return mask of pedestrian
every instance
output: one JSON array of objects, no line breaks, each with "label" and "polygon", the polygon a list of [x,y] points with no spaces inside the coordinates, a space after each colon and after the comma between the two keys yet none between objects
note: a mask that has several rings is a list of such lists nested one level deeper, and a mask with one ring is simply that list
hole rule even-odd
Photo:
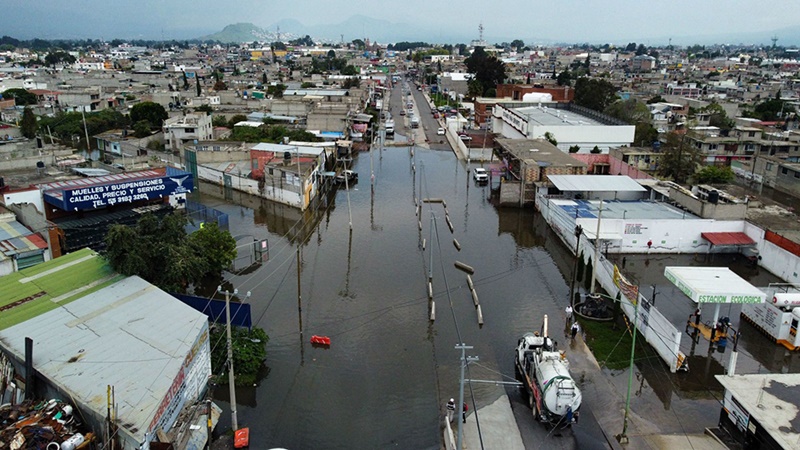
[{"label": "pedestrian", "polygon": [[462,422],[465,423],[466,423],[466,415],[468,410],[468,406],[467,403],[463,403],[462,412]]},{"label": "pedestrian", "polygon": [[566,322],[566,326],[569,326],[572,320],[573,313],[573,309],[571,305],[569,305],[565,308]]},{"label": "pedestrian", "polygon": [[451,398],[448,402],[446,408],[447,408],[447,412],[448,422],[452,422],[454,414],[455,408],[455,402],[453,398]]},{"label": "pedestrian", "polygon": [[574,322],[571,328],[571,338],[574,340],[576,336],[580,329],[578,322]]}]

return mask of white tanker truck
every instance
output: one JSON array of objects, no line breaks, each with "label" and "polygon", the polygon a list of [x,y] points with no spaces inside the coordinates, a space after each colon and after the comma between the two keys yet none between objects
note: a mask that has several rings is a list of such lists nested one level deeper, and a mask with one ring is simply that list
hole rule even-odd
[{"label": "white tanker truck", "polygon": [[547,316],[545,316],[541,335],[537,333],[527,333],[519,339],[515,354],[516,375],[527,393],[534,417],[541,422],[561,426],[569,426],[577,422],[578,414],[582,398],[581,392],[569,372],[569,364],[564,352],[556,350],[554,341],[547,336]]}]

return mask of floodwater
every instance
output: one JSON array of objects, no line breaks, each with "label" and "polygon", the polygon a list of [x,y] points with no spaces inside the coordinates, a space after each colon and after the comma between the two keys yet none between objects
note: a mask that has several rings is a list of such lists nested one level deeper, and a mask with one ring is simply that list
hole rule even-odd
[{"label": "floodwater", "polygon": [[[227,278],[227,287],[250,292],[254,321],[271,336],[267,348],[268,375],[255,387],[237,389],[239,425],[250,427],[252,448],[390,448],[439,449],[441,440],[439,413],[449,398],[458,396],[459,341],[475,347],[466,354],[481,358],[471,366],[469,377],[513,380],[512,348],[520,335],[540,326],[543,314],[561,318],[567,299],[567,284],[545,246],[560,246],[559,241],[541,223],[534,228],[534,212],[495,207],[489,200],[489,187],[474,185],[465,163],[457,161],[452,153],[416,148],[413,158],[408,147],[397,147],[374,153],[375,189],[370,186],[370,154],[362,152],[354,162],[360,181],[350,189],[350,209],[344,188],[319,203],[317,211],[304,212],[234,193],[233,201],[247,206],[235,206],[220,199],[219,187],[203,185],[202,202],[230,214],[230,232],[244,244],[254,239],[269,239],[269,262]],[[473,279],[486,325],[480,328],[464,273],[453,267],[456,260],[474,267]],[[494,400],[497,390],[474,384],[473,390],[478,407]],[[431,253],[436,320],[430,323],[427,284]],[[331,337],[331,348],[314,348],[308,341],[313,334]],[[423,203],[421,221],[415,214],[415,197],[444,199],[445,203]],[[228,390],[222,385],[213,393],[224,405]],[[300,246],[300,281],[302,300],[298,300],[297,250]],[[230,427],[230,415],[224,413],[218,431]],[[349,208],[352,215],[352,234],[349,230]],[[460,253],[453,243],[454,237],[462,247]],[[445,215],[454,226],[452,235]]]},{"label": "floodwater", "polygon": [[[324,197],[314,209],[304,212],[234,192],[232,203],[224,201],[219,186],[202,185],[202,202],[230,214],[230,230],[242,246],[236,272],[227,276],[225,288],[250,291],[254,322],[270,335],[265,376],[256,386],[237,389],[239,425],[250,427],[253,448],[393,448],[436,449],[440,447],[439,417],[448,398],[458,396],[459,353],[454,347],[459,341],[475,347],[466,353],[481,359],[470,365],[470,378],[508,381],[513,377],[512,348],[520,334],[539,328],[544,313],[561,324],[574,258],[537,213],[515,208],[497,208],[489,198],[490,187],[473,184],[466,163],[457,161],[452,153],[418,148],[398,147],[373,152],[374,190],[370,184],[370,154],[362,152],[354,163],[361,180],[347,191],[343,188]],[[716,424],[722,393],[713,376],[722,373],[731,352],[719,353],[702,340],[692,346],[691,336],[684,334],[682,351],[689,355],[690,373],[671,374],[659,358],[637,358],[632,411],[665,410],[657,425],[668,433],[698,432]],[[745,264],[743,258],[731,255],[697,255],[662,256],[628,255],[624,270],[649,298],[651,285],[656,284],[656,306],[680,328],[695,306],[663,277],[664,265],[726,265],[759,287],[778,280],[767,271]],[[739,324],[737,307],[724,305],[720,316],[729,316],[742,333],[737,373],[800,372],[800,357],[768,341],[748,324]],[[486,325],[479,327],[464,273],[453,267],[456,260],[471,266]],[[267,238],[269,243],[269,261],[250,267],[248,241]],[[478,407],[494,401],[498,390],[474,383],[473,394]],[[436,321],[430,323],[426,284],[431,252]],[[627,389],[627,371],[607,371],[621,393]],[[314,348],[308,341],[313,334],[331,337],[331,348]],[[415,198],[442,198],[446,203],[423,203],[421,220],[416,216]],[[229,398],[226,386],[219,386],[213,394],[224,407]],[[217,431],[230,428],[230,414],[224,413]],[[297,248],[301,259],[299,278],[302,298],[298,300]],[[435,216],[435,231],[431,233],[431,216]],[[462,247],[459,253],[453,243],[454,237]],[[610,255],[621,266],[621,255]],[[712,311],[705,311],[704,320],[710,320]],[[473,405],[468,388],[464,397]],[[454,225],[452,235],[445,216]]]}]

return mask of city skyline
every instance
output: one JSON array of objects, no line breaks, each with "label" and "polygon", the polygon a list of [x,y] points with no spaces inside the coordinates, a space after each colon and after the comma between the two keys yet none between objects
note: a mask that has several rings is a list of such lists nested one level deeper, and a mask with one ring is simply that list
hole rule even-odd
[{"label": "city skyline", "polygon": [[636,0],[564,0],[560,2],[535,4],[520,0],[510,0],[502,4],[503,10],[486,11],[486,3],[475,0],[462,0],[455,7],[453,3],[409,0],[398,6],[374,0],[362,2],[356,10],[352,3],[339,0],[274,3],[260,0],[234,1],[223,4],[206,0],[161,2],[146,0],[133,4],[119,0],[85,0],[74,3],[51,0],[35,2],[0,0],[0,10],[5,18],[2,34],[19,39],[41,38],[46,39],[196,39],[219,31],[229,24],[249,22],[269,32],[281,31],[323,39],[350,40],[365,38],[384,43],[411,40],[445,43],[467,42],[478,38],[478,25],[483,24],[485,40],[490,43],[521,39],[527,43],[610,43],[622,46],[629,41],[662,46],[670,41],[676,45],[723,43],[771,45],[770,37],[777,36],[779,45],[800,45],[800,4],[791,0],[775,0],[768,9],[758,8],[755,2],[744,0],[729,0],[723,8],[712,2],[672,1],[667,9],[661,4]]}]

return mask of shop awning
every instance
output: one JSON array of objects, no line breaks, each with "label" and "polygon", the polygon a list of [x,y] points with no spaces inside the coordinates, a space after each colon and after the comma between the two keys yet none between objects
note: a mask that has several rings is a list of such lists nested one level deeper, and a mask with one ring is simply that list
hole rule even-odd
[{"label": "shop awning", "polygon": [[757,244],[748,235],[742,232],[705,232],[700,234],[702,238],[708,241],[714,246],[749,246]]}]

